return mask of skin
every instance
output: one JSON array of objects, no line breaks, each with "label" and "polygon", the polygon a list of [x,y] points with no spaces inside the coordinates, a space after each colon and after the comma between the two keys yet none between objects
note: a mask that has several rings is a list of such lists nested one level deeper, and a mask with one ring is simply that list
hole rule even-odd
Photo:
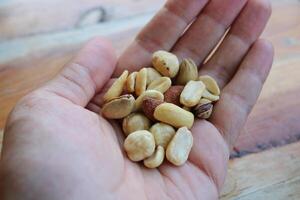
[{"label": "skin", "polygon": [[[271,67],[273,58],[273,47],[267,40],[258,39],[266,24],[271,13],[270,3],[266,0],[210,0],[169,0],[148,25],[141,31],[133,42],[117,60],[109,43],[98,37],[89,42],[55,79],[21,99],[9,117],[5,130],[3,150],[0,165],[0,199],[110,199],[217,199],[225,179],[230,150],[237,138],[259,94]],[[94,112],[99,111],[105,86],[111,77],[119,75],[124,69],[137,70],[134,66],[148,66],[151,60],[151,54],[160,48],[174,52],[181,58],[190,57],[199,65],[200,74],[209,74],[217,80],[222,89],[222,94],[209,121],[202,120],[196,121],[193,128],[194,144],[188,162],[180,167],[174,167],[166,162],[157,169],[150,170],[128,160],[122,149],[123,136],[119,127],[115,122],[109,122]],[[208,62],[203,62],[230,26],[231,28],[219,48]],[[183,33],[187,25],[195,19],[194,23]]]}]

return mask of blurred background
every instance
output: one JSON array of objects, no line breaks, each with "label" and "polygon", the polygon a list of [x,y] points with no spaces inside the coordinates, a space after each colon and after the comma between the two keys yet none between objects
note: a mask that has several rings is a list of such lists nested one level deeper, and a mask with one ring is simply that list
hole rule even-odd
[{"label": "blurred background", "polygon": [[[100,35],[111,39],[119,55],[137,33],[151,18],[158,9],[164,4],[165,0],[63,0],[0,0],[0,145],[7,116],[19,98],[53,77],[85,42],[95,36]],[[276,54],[273,68],[257,104],[251,114],[240,138],[231,155],[229,176],[223,194],[222,199],[300,199],[300,141],[300,80],[300,0],[271,0],[273,5],[273,15],[263,36],[272,41],[275,47]]]}]

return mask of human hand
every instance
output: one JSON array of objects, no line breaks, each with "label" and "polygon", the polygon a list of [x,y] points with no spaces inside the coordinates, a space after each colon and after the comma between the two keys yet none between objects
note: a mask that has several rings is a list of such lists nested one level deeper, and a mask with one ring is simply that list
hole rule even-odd
[{"label": "human hand", "polygon": [[[92,40],[56,78],[41,88],[24,97],[18,104],[10,116],[6,127],[0,169],[0,199],[6,199],[205,199],[217,199],[225,177],[230,148],[237,138],[259,94],[272,64],[273,50],[269,42],[257,39],[263,30],[270,15],[270,6],[268,0],[213,0],[208,2],[204,0],[171,0],[142,31],[119,59],[115,70],[116,59],[109,44],[101,39]],[[97,110],[97,96],[92,103],[88,104],[96,94],[101,92],[113,73],[117,75],[125,69],[136,70],[140,67],[149,65],[152,52],[159,49],[164,49],[173,52],[181,58],[190,57],[200,66],[200,74],[212,75],[218,82],[222,89],[221,99],[215,106],[213,114],[209,121],[202,120],[196,121],[193,128],[194,144],[188,162],[180,167],[174,167],[166,162],[158,169],[150,170],[128,160],[122,149],[122,133],[116,122],[109,122],[90,110]],[[216,45],[229,26],[231,28],[220,47],[207,63],[203,64],[205,59]],[[187,26],[195,17],[195,22],[184,32]]]}]

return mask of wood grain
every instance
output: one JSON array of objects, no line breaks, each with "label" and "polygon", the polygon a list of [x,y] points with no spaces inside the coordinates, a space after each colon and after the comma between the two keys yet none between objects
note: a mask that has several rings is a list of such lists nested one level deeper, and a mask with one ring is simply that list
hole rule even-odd
[{"label": "wood grain", "polygon": [[0,2],[0,41],[2,41],[19,37],[33,35],[40,33],[44,33],[61,31],[74,29],[111,21],[114,21],[138,15],[156,11],[164,2],[166,0],[153,0],[149,1],[145,0],[75,0],[45,0],[41,1],[35,0],[5,0]]},{"label": "wood grain", "polygon": [[270,150],[256,154],[249,155],[239,159],[232,159],[229,164],[230,176],[226,184],[231,188],[225,187],[228,192],[223,192],[222,195],[221,200],[254,200],[252,199],[259,200],[273,199],[280,200],[296,200],[300,199],[300,142],[287,145],[286,146]]},{"label": "wood grain", "polygon": [[[260,151],[274,146],[278,146],[300,139],[300,126],[298,122],[299,116],[299,103],[300,86],[299,82],[300,48],[300,2],[296,0],[273,0],[273,14],[264,36],[272,41],[276,50],[275,64],[257,105],[249,118],[243,134],[240,138],[233,156],[241,156],[247,153]],[[105,36],[112,40],[119,53],[123,50],[125,46],[129,43],[140,28],[155,14],[150,12],[147,14],[142,14],[137,17],[126,17],[104,22],[96,25],[91,25],[78,29],[72,29],[61,32],[44,34],[4,41],[0,45],[0,127],[3,127],[8,113],[20,97],[52,78],[83,44],[92,37],[99,35]]]}]

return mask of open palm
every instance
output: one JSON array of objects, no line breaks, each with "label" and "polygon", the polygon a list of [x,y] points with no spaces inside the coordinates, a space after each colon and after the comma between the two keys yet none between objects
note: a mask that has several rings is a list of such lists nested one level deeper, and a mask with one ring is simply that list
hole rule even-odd
[{"label": "open palm", "polygon": [[[74,59],[56,78],[41,88],[28,95],[20,101],[9,118],[5,132],[4,145],[0,166],[0,199],[67,199],[217,199],[225,177],[229,152],[255,103],[271,67],[273,56],[272,46],[267,41],[258,39],[270,15],[270,6],[267,0],[214,0],[210,1],[200,0],[170,0],[164,7],[142,31],[121,56],[117,63],[112,49],[109,44],[101,39],[95,39],[89,42]],[[175,167],[165,162],[160,168],[150,170],[128,160],[122,149],[123,134],[116,122],[109,122],[94,112],[98,110],[101,104],[101,95],[94,95],[102,92],[112,74],[117,75],[125,69],[134,70],[150,64],[151,53],[159,49],[165,49],[173,52],[181,58],[191,57],[199,66],[200,74],[209,74],[215,78],[223,90],[220,101],[215,105],[214,112],[209,122],[204,120],[196,121],[193,128],[194,144],[188,162],[180,167]],[[219,48],[208,61],[204,62],[229,27],[230,29]],[[187,28],[193,20],[192,25]]]}]

